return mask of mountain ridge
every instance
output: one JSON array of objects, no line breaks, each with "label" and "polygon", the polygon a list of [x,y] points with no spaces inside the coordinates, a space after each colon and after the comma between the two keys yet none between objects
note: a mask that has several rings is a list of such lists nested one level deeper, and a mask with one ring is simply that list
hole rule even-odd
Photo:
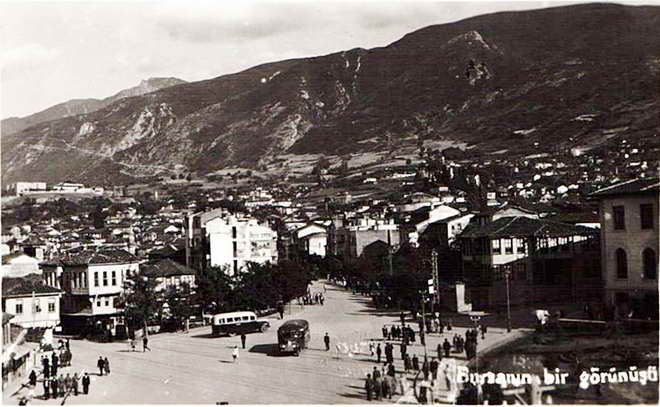
[{"label": "mountain ridge", "polygon": [[[596,145],[612,137],[655,137],[660,111],[656,90],[660,61],[660,7],[636,7],[607,4],[588,4],[527,11],[501,12],[415,30],[389,45],[368,50],[359,48],[318,56],[262,64],[240,72],[166,88],[148,94],[121,99],[94,112],[73,116],[31,127],[12,140],[2,140],[3,182],[18,180],[52,180],[67,179],[104,184],[129,182],[144,175],[167,174],[177,168],[206,174],[230,166],[254,167],[268,164],[281,154],[338,154],[392,150],[412,140],[436,139],[463,142],[485,153],[507,149],[512,153],[533,150],[540,142],[543,148],[569,148],[576,145]],[[577,120],[587,114],[591,120]]]}]

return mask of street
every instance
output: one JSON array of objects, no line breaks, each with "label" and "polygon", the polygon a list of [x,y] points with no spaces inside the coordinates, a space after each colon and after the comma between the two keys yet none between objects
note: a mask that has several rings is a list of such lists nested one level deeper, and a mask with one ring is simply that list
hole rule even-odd
[{"label": "street", "polygon": [[[325,305],[287,306],[285,319],[302,318],[310,322],[311,338],[310,346],[298,357],[277,355],[277,329],[283,321],[276,316],[270,317],[271,327],[267,332],[247,335],[246,349],[241,349],[238,361],[233,363],[231,353],[236,345],[241,346],[240,336],[212,338],[210,326],[192,329],[189,333],[167,333],[150,336],[149,346],[153,351],[142,352],[141,342],[137,348],[139,352],[131,352],[126,342],[105,344],[78,340],[71,340],[73,359],[72,366],[60,370],[63,374],[86,371],[91,375],[90,395],[68,396],[65,404],[211,404],[225,402],[232,404],[353,404],[366,402],[364,391],[364,377],[376,366],[365,345],[369,339],[382,340],[381,328],[384,324],[399,323],[399,314],[394,312],[380,312],[371,307],[369,299],[328,284]],[[109,359],[111,372],[109,376],[98,376],[96,361],[101,355]],[[43,389],[40,381],[35,390],[36,397],[31,404],[59,404],[63,399],[41,400]],[[435,347],[445,336],[427,335],[428,356],[435,355]],[[423,357],[424,350],[418,342],[409,347],[409,353]],[[326,353],[323,338],[326,331],[331,337],[331,350]],[[398,349],[395,345],[395,364],[398,372],[403,371]],[[5,394],[4,403],[18,403],[18,394],[11,398]],[[502,339],[507,334],[493,333],[489,338]],[[315,283],[313,292],[322,291],[321,283]],[[359,348],[359,354],[347,353],[348,346],[352,349]],[[451,333],[463,333],[459,327]],[[344,351],[337,351],[338,343]]]}]

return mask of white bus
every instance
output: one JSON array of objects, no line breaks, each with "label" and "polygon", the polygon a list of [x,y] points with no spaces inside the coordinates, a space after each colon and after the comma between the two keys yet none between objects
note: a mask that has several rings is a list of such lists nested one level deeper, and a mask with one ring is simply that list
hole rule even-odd
[{"label": "white bus", "polygon": [[212,332],[213,336],[226,335],[232,336],[238,334],[242,334],[256,332],[264,332],[270,327],[270,323],[266,320],[258,319],[255,313],[247,311],[245,312],[234,312],[217,314],[212,317]]}]

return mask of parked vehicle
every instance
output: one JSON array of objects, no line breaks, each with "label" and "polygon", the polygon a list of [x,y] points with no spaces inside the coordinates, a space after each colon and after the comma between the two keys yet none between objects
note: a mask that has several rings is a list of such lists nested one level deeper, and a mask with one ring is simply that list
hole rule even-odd
[{"label": "parked vehicle", "polygon": [[278,345],[280,353],[292,353],[297,356],[299,356],[300,352],[307,347],[311,338],[308,321],[300,319],[295,320],[290,320],[282,324],[278,330]]},{"label": "parked vehicle", "polygon": [[214,336],[225,335],[233,336],[237,334],[244,334],[256,332],[264,332],[270,327],[270,323],[265,320],[258,319],[254,312],[244,311],[246,312],[239,312],[223,313],[214,315],[212,319],[212,333]]}]

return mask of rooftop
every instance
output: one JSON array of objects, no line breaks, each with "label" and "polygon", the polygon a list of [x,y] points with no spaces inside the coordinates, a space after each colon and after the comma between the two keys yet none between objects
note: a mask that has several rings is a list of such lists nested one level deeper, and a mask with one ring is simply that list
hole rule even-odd
[{"label": "rooftop", "polygon": [[87,249],[74,252],[69,252],[58,258],[44,262],[46,264],[80,265],[99,264],[132,263],[138,262],[138,258],[125,250],[119,249],[108,248],[97,250]]},{"label": "rooftop", "polygon": [[13,296],[31,295],[33,293],[38,294],[59,293],[62,291],[54,287],[47,286],[40,275],[35,274],[31,274],[24,277],[13,278],[9,277],[4,277],[2,280],[2,297]]},{"label": "rooftop", "polygon": [[596,191],[591,194],[590,197],[597,198],[620,195],[643,194],[657,194],[660,190],[660,179],[657,177],[649,177],[647,178],[642,178],[624,181]]},{"label": "rooftop", "polygon": [[188,267],[175,262],[169,259],[164,259],[152,264],[146,264],[141,267],[144,272],[144,274],[150,277],[166,277],[182,275],[192,275],[196,274],[195,270]]},{"label": "rooftop", "polygon": [[558,237],[563,236],[588,235],[599,234],[598,230],[544,219],[536,219],[520,216],[515,217],[503,217],[482,226],[474,224],[469,224],[460,236],[461,238],[496,237],[518,237],[539,236]]}]

